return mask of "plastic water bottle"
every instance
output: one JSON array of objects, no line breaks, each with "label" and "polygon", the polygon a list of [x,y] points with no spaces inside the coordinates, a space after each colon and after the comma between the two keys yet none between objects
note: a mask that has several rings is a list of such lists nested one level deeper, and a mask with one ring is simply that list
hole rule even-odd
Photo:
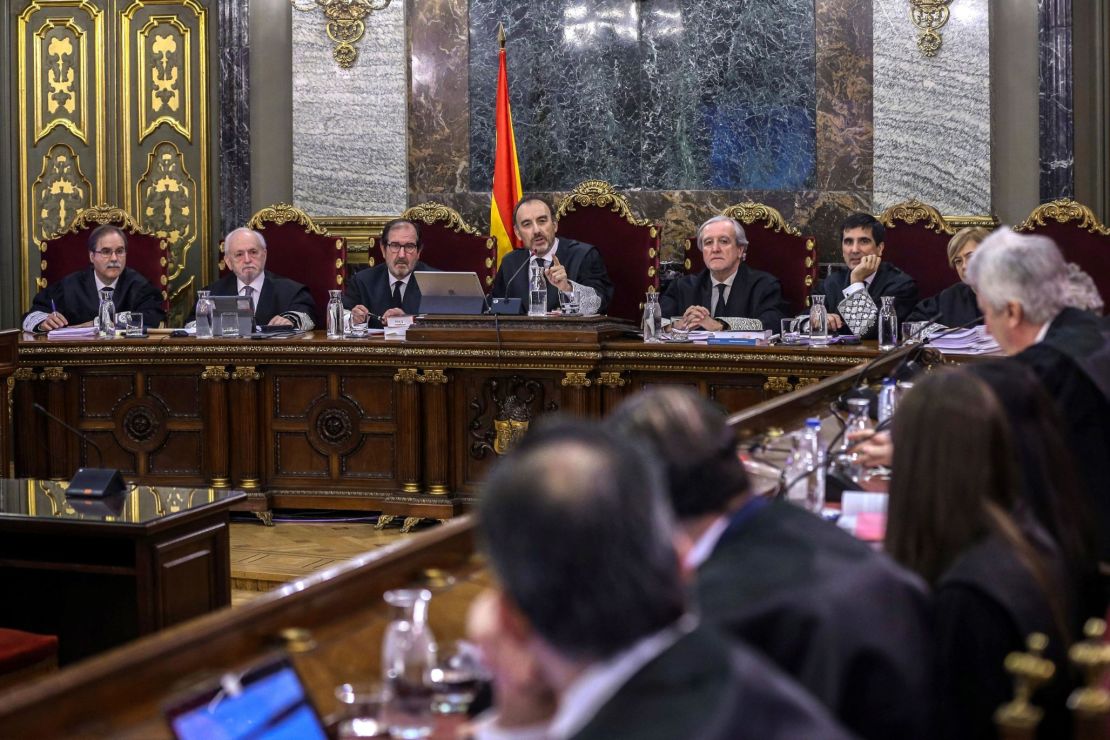
[{"label": "plastic water bottle", "polygon": [[819,514],[824,504],[825,481],[822,449],[820,443],[819,435],[821,422],[819,418],[810,418],[803,429],[794,435],[792,455],[788,463],[786,474],[788,482],[793,482],[786,494],[788,500],[812,512]]},{"label": "plastic water bottle", "polygon": [[896,380],[890,376],[883,379],[882,386],[878,399],[878,419],[881,424],[893,416],[897,401],[897,391]]},{"label": "plastic water bottle", "polygon": [[105,289],[100,291],[100,302],[98,311],[99,327],[98,333],[102,337],[115,337],[116,313],[114,304],[112,301],[113,289]]},{"label": "plastic water bottle", "polygon": [[812,295],[811,300],[811,306],[809,324],[809,338],[811,346],[828,346],[828,317],[824,295]]},{"label": "plastic water bottle", "polygon": [[894,306],[894,296],[883,296],[881,299],[882,303],[878,317],[878,348],[882,351],[890,350],[896,348],[898,344],[898,318]]},{"label": "plastic water bottle", "polygon": [[198,291],[198,298],[195,310],[195,325],[197,338],[213,338],[213,325],[214,303],[210,297],[210,291],[203,291]]},{"label": "plastic water bottle", "polygon": [[861,478],[864,471],[862,466],[859,462],[859,454],[850,450],[857,442],[853,437],[853,433],[869,431],[873,428],[869,414],[870,402],[867,398],[852,398],[847,401],[849,417],[846,423],[837,461],[840,467],[850,478],[857,480]]},{"label": "plastic water bottle", "polygon": [[343,337],[343,305],[340,290],[329,290],[329,301],[327,307],[327,324],[326,331],[328,339],[338,339]]},{"label": "plastic water bottle", "polygon": [[530,266],[529,281],[529,316],[545,316],[547,311],[547,283],[540,262],[533,260]]},{"label": "plastic water bottle", "polygon": [[642,332],[644,341],[653,343],[662,341],[661,336],[662,324],[661,307],[658,301],[658,293],[653,291],[647,293],[642,316]]}]

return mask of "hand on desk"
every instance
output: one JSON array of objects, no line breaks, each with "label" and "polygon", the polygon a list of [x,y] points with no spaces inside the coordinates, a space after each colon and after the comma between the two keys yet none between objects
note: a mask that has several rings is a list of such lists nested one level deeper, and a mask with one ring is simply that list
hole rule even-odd
[{"label": "hand on desk", "polygon": [[828,328],[830,333],[839,331],[844,325],[843,319],[837,313],[828,313]]},{"label": "hand on desk", "polygon": [[293,326],[293,322],[289,319],[281,315],[276,315],[268,322],[268,326]]},{"label": "hand on desk", "polygon": [[695,305],[687,308],[683,315],[683,324],[685,329],[689,331],[700,328],[709,331],[722,331],[728,328],[722,321],[712,318],[708,309],[704,307]]},{"label": "hand on desk", "polygon": [[849,441],[855,443],[851,449],[858,454],[860,463],[866,467],[886,466],[891,467],[893,455],[893,443],[889,432],[885,431],[876,432],[868,431],[852,432],[848,436]]},{"label": "hand on desk", "polygon": [[68,322],[64,315],[56,311],[51,313],[38,325],[37,330],[42,331],[49,331],[67,326]]}]

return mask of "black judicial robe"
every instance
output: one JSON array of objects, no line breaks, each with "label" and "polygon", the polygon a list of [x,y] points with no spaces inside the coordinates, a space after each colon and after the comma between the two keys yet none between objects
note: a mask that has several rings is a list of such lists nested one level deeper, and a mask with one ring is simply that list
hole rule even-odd
[{"label": "black judicial robe", "polygon": [[[306,313],[312,319],[316,326],[321,326],[316,313],[316,305],[307,287],[298,282],[277,275],[269,271],[265,271],[265,279],[260,294],[255,301],[255,323],[264,327],[275,316],[294,311]],[[232,272],[205,287],[214,296],[237,296],[237,278]],[[191,313],[190,320],[195,317]]]},{"label": "black judicial robe", "polygon": [[[724,309],[718,312],[721,316],[750,318],[761,321],[764,329],[778,330],[782,318],[792,315],[791,306],[783,298],[779,280],[769,273],[752,269],[746,263],[740,263]],[[692,305],[699,305],[709,309],[712,304],[713,283],[710,270],[706,268],[697,274],[684,276],[673,281],[660,299],[664,318],[678,316]]]},{"label": "black judicial robe", "polygon": [[[979,309],[975,293],[970,286],[962,282],[957,282],[935,295],[920,301],[905,319],[907,321],[923,321],[932,320],[947,327],[959,327],[983,318]],[[939,318],[933,318],[940,314]]]},{"label": "black judicial robe", "polygon": [[[31,311],[52,312],[52,299],[58,310],[72,326],[90,321],[98,316],[100,300],[91,263],[86,269],[72,273],[39,291],[33,299]],[[132,268],[124,268],[116,282],[113,293],[113,303],[118,311],[139,311],[144,315],[144,327],[156,327],[165,320],[162,295],[146,278]]]},{"label": "black judicial robe", "polygon": [[931,633],[925,584],[918,577],[826,521],[785,501],[771,500],[746,517],[742,509],[698,572],[697,595],[704,620],[759,650],[828,707],[846,728],[864,738],[929,738],[929,708],[924,700],[930,688]]},{"label": "black judicial robe", "polygon": [[[362,270],[349,279],[343,300],[345,308],[349,310],[357,305],[363,305],[373,314],[379,316],[389,309],[393,307],[393,302],[387,265],[383,262],[370,268]],[[415,277],[411,276],[403,295],[401,308],[407,314],[413,315],[419,312],[421,293]],[[418,260],[412,272],[423,271],[435,271],[437,270]],[[374,328],[383,328],[377,318],[371,317],[368,325]]]},{"label": "black judicial robe", "polygon": [[[556,256],[565,269],[569,280],[593,288],[601,299],[599,313],[605,313],[613,294],[613,287],[600,253],[593,245],[559,237]],[[526,314],[529,300],[529,268],[521,265],[530,259],[531,252],[527,249],[514,249],[503,257],[490,294],[494,298],[521,298],[521,312]],[[558,290],[548,282],[548,311],[558,308]]]},{"label": "black judicial robe", "polygon": [[[888,262],[882,261],[867,291],[875,305],[877,310],[881,308],[881,296],[895,296],[894,304],[899,323],[904,322],[918,301],[918,291],[915,281],[906,273]],[[826,295],[825,304],[829,314],[838,313],[838,306],[844,299],[844,291],[850,284],[851,271],[844,265],[835,268],[811,290],[811,295]],[[862,339],[877,339],[878,322],[876,322]],[[843,334],[851,334],[851,329],[845,324],[838,333]]]},{"label": "black judicial robe", "polygon": [[741,645],[731,645],[716,632],[703,626],[686,635],[634,674],[582,729],[572,737],[576,740],[613,740],[620,737],[641,740],[695,739],[700,740],[761,740],[815,738],[830,740],[850,737],[814,699],[755,652]]},{"label": "black judicial robe", "polygon": [[[1033,632],[1040,632],[1050,637],[1046,654],[1057,665],[1056,677],[1034,695],[1034,703],[1046,711],[1036,736],[1043,739],[1072,737],[1065,702],[1072,685],[1068,677],[1065,639],[1061,634],[1046,597],[1012,547],[997,535],[991,535],[964,552],[940,579],[935,594],[936,647],[935,737],[955,740],[998,737],[992,719],[994,712],[1013,697],[1013,681],[1003,666],[1009,652],[1026,650],[1026,637]],[[1030,519],[1021,525],[1048,563],[1050,581],[1059,588],[1068,583],[1060,557],[1048,535]],[[1065,589],[1061,592],[1064,621],[1071,620],[1069,599],[1074,596]]]},{"label": "black judicial robe", "polygon": [[1044,340],[1015,355],[1014,359],[1030,367],[1053,398],[1064,422],[1066,437],[1078,463],[1083,482],[1098,520],[1101,560],[1110,562],[1110,457],[1107,453],[1110,449],[1110,330],[1103,319],[1081,309],[1065,308],[1051,323]]}]

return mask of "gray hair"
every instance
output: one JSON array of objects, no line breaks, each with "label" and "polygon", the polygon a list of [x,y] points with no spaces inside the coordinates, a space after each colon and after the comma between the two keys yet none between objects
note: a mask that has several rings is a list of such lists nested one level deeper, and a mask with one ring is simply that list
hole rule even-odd
[{"label": "gray hair", "polygon": [[1067,280],[1067,266],[1056,244],[1047,236],[1019,234],[1007,228],[999,228],[983,241],[971,259],[968,269],[968,281],[985,303],[996,311],[1002,310],[1011,301],[1019,303],[1022,307],[1027,321],[1034,324],[1042,324],[1052,319],[1065,305],[1065,287]]},{"label": "gray hair", "polygon": [[698,229],[696,237],[696,244],[700,250],[702,247],[702,237],[704,229],[708,226],[716,223],[727,222],[733,224],[734,235],[737,245],[746,247],[749,243],[742,225],[736,220],[730,217],[722,215],[718,215],[711,218],[704,222]]},{"label": "gray hair", "polygon": [[1065,285],[1063,303],[1067,306],[1093,312],[1097,315],[1102,315],[1105,305],[1102,297],[1091,276],[1076,264],[1069,262],[1067,266],[1067,273]]},{"label": "gray hair", "polygon": [[259,245],[263,250],[267,250],[267,244],[262,234],[258,231],[245,227],[239,227],[228,233],[224,239],[225,244],[231,240],[233,236],[244,234],[250,234],[256,239]]}]

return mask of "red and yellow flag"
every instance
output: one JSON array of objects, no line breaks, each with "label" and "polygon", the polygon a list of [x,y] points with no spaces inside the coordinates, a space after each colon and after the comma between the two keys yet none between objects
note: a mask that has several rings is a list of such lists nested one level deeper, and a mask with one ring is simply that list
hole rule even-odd
[{"label": "red and yellow flag", "polygon": [[498,265],[503,256],[520,244],[513,231],[512,214],[514,206],[522,196],[521,181],[511,115],[508,88],[506,54],[502,30],[496,98],[495,125],[495,152],[490,215],[491,234],[498,240]]}]

